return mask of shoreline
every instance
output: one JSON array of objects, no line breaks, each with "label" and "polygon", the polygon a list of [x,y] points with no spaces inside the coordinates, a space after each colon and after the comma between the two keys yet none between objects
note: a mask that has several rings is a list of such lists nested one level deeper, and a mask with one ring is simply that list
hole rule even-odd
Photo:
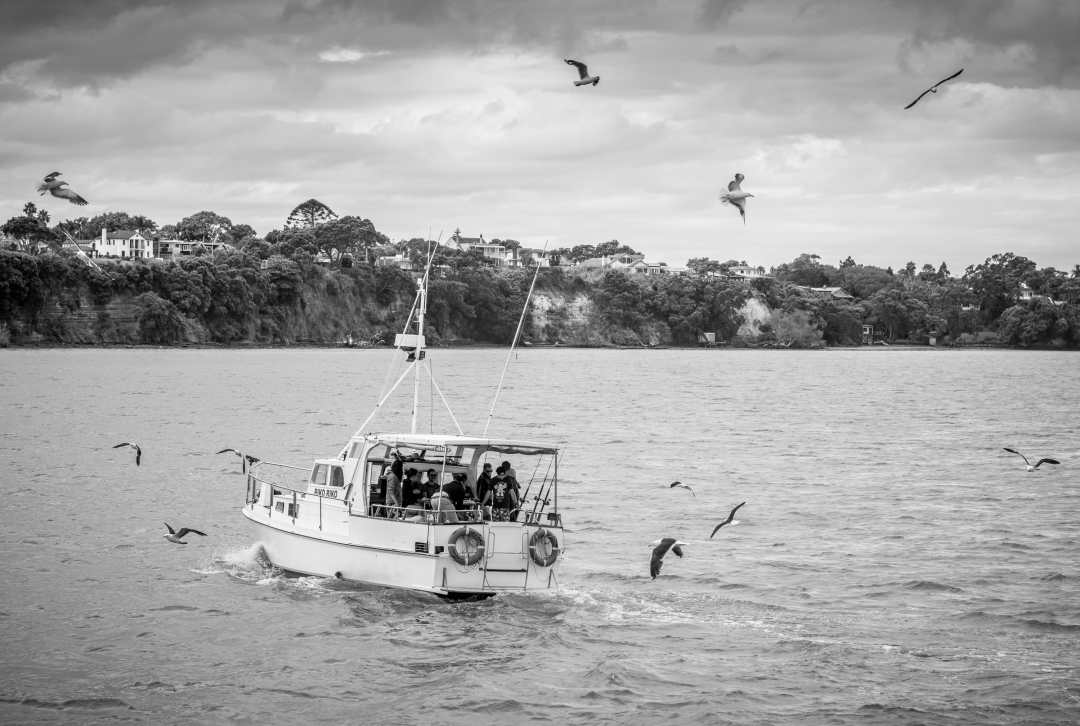
[{"label": "shoreline", "polygon": [[[569,350],[662,351],[666,350],[716,352],[727,351],[772,351],[781,352],[812,351],[817,352],[862,350],[867,351],[940,351],[995,350],[1023,352],[1045,351],[1066,352],[1080,352],[1080,347],[1039,346],[1027,347],[981,344],[965,346],[894,343],[885,345],[824,346],[813,348],[801,348],[766,345],[679,346],[673,345],[643,346],[593,345],[517,345],[514,350]],[[393,350],[393,346],[352,346],[330,343],[298,343],[284,344],[251,343],[233,344],[203,343],[179,345],[47,343],[9,344],[0,346],[0,350],[47,350],[90,349],[113,350],[131,349],[142,350],[319,350],[381,351]],[[428,345],[427,350],[508,350],[505,345],[459,343],[452,345]]]}]

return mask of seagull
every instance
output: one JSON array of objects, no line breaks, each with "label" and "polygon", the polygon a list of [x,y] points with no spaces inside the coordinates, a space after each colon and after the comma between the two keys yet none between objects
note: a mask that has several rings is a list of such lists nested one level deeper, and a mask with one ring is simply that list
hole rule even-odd
[{"label": "seagull", "polygon": [[696,497],[696,494],[691,486],[681,483],[681,481],[675,481],[670,484],[668,488],[675,488],[677,487],[686,489],[690,491],[692,495]]},{"label": "seagull", "polygon": [[651,544],[655,545],[652,554],[650,564],[650,575],[654,580],[661,570],[663,557],[665,556],[669,549],[681,558],[683,554],[681,547],[687,544],[670,537],[666,537]]},{"label": "seagull", "polygon": [[225,448],[215,453],[219,454],[231,452],[240,457],[242,465],[242,473],[247,473],[248,468],[261,460],[257,457],[249,455],[245,455],[241,452],[232,448]]},{"label": "seagull", "polygon": [[188,528],[182,528],[178,531],[175,531],[166,521],[165,525],[169,533],[162,536],[169,541],[176,544],[186,545],[187,543],[181,540],[184,536],[190,533],[203,536],[207,536],[206,534],[200,531]]},{"label": "seagull", "polygon": [[135,449],[136,455],[136,466],[140,465],[141,459],[141,450],[140,446],[136,443],[132,442],[123,442],[115,445],[111,448],[119,448],[129,446]]},{"label": "seagull", "polygon": [[960,70],[935,84],[931,87],[921,93],[916,99],[906,106],[905,105],[904,110],[910,109],[912,107],[928,93],[936,93],[939,86],[955,78],[961,74],[964,70],[962,67]]},{"label": "seagull", "polygon": [[599,76],[590,76],[586,64],[572,59],[564,59],[566,63],[577,68],[581,80],[573,82],[575,86],[591,85],[596,86],[600,80]]},{"label": "seagull", "polygon": [[736,207],[739,211],[745,225],[746,221],[745,212],[745,207],[746,199],[755,195],[741,191],[741,183],[745,177],[740,173],[736,173],[733,181],[728,183],[728,192],[720,195],[720,200],[724,203],[729,203]]},{"label": "seagull", "polygon": [[1008,447],[1003,447],[1004,450],[1021,456],[1024,460],[1027,466],[1026,469],[1029,472],[1036,470],[1044,463],[1056,465],[1060,464],[1060,461],[1052,458],[1040,458],[1033,466],[1030,462],[1023,454],[1016,450]]},{"label": "seagull", "polygon": [[50,172],[37,187],[38,194],[43,195],[47,192],[56,197],[66,199],[72,203],[81,206],[89,203],[72,189],[65,189],[62,187],[67,186],[67,182],[57,179],[62,174],[59,172]]},{"label": "seagull", "polygon": [[727,519],[717,524],[710,535],[711,540],[713,537],[720,528],[728,524],[738,524],[733,518],[738,509],[742,507],[746,502],[744,501],[732,509],[728,515]]},{"label": "seagull", "polygon": [[37,188],[39,195],[43,195],[50,190],[64,184],[64,182],[56,178],[61,175],[61,172],[55,171],[45,176]]}]

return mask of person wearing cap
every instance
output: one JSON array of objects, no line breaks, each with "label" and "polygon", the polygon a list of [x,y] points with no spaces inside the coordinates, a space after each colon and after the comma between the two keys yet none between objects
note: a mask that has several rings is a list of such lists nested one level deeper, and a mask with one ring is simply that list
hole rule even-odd
[{"label": "person wearing cap", "polygon": [[490,505],[491,521],[511,521],[513,512],[518,508],[518,496],[511,484],[505,469],[501,466],[496,469],[496,475],[489,490],[482,501],[482,505]]}]

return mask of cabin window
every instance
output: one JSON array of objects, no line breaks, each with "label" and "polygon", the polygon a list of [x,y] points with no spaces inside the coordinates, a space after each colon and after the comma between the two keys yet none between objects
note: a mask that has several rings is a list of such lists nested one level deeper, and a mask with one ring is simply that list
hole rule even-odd
[{"label": "cabin window", "polygon": [[325,486],[327,482],[327,472],[328,466],[325,464],[316,464],[313,470],[311,478],[311,482],[317,486]]},{"label": "cabin window", "polygon": [[331,468],[331,477],[330,486],[337,487],[344,487],[344,477],[342,468],[336,466]]}]

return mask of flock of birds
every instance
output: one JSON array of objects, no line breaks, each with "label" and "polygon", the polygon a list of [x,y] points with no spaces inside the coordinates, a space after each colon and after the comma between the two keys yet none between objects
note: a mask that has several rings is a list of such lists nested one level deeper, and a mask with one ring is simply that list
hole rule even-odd
[{"label": "flock of birds", "polygon": [[[202,536],[207,536],[204,532],[186,527],[176,530],[165,521],[168,532],[163,535],[166,540],[175,544],[186,545],[182,538],[189,534],[194,534]],[[257,457],[246,455],[241,451],[231,448],[226,448],[216,452],[217,454],[232,453],[241,459],[242,472],[247,473],[249,466],[261,460]],[[135,466],[141,466],[142,448],[137,442],[129,441],[115,444],[112,448],[131,447],[135,453]]]},{"label": "flock of birds", "polygon": [[[54,171],[45,176],[37,188],[40,195],[48,193],[55,197],[67,200],[75,205],[86,205],[88,201],[70,188],[65,188],[68,182],[59,180],[61,172]],[[755,195],[741,190],[741,184],[746,177],[741,173],[735,173],[733,180],[728,183],[726,193],[722,193],[719,198],[722,203],[734,206],[738,211],[745,226],[746,222],[746,202]],[[596,86],[600,80],[600,75],[591,75],[585,62],[567,58],[563,61],[577,70],[579,78],[572,83],[576,86]],[[958,77],[965,70],[962,68],[956,72],[936,83],[922,92],[903,109],[912,109],[925,95],[936,93],[941,85]]]},{"label": "flock of birds", "polygon": [[[87,201],[73,190],[66,188],[68,182],[60,180],[61,172],[50,172],[38,186],[37,191],[42,195],[48,193],[55,197],[67,200],[76,205],[86,205]],[[652,543],[653,547],[650,563],[650,573],[653,580],[660,572],[665,555],[670,551],[680,558],[684,555],[683,547],[688,544],[672,537],[665,537]],[[735,173],[733,180],[728,183],[727,192],[720,195],[721,202],[735,206],[745,226],[746,220],[746,201],[754,195],[742,190],[741,185],[746,177],[741,173]],[[576,68],[579,78],[573,82],[575,86],[596,86],[600,80],[600,75],[591,75],[586,64],[574,59],[564,59],[565,63]],[[181,539],[189,533],[206,536],[203,532],[186,527],[176,531],[166,522],[168,533],[164,536],[168,541],[178,544],[187,544]],[[1041,458],[1033,464],[1021,452],[1004,446],[1005,451],[1021,456],[1025,462],[1027,471],[1034,471],[1044,464],[1058,465],[1059,461],[1052,458]],[[963,68],[929,87],[903,109],[910,109],[928,94],[937,93],[938,87],[960,75]],[[709,536],[711,540],[724,525],[738,525],[738,521],[734,519],[736,512],[747,503],[743,502],[733,508],[725,519],[716,525]],[[245,473],[250,465],[260,460],[256,457],[248,456],[235,449],[225,448],[216,453],[233,453],[241,459],[242,469]],[[133,442],[121,442],[112,448],[133,447],[136,455],[135,464],[140,465],[142,452],[138,444]],[[670,483],[669,488],[684,488],[696,497],[693,487],[678,481]]]},{"label": "flock of birds", "polygon": [[[665,537],[650,543],[653,547],[650,563],[650,575],[654,580],[660,572],[665,555],[670,551],[681,558],[685,555],[682,548],[689,544],[672,537]],[[1019,456],[1024,460],[1027,472],[1035,471],[1044,464],[1059,465],[1060,461],[1054,458],[1044,457],[1038,459],[1034,464],[1022,453],[1012,448],[1003,446],[1003,450]],[[736,512],[747,503],[744,501],[733,508],[725,519],[716,525],[710,534],[709,539],[713,538],[720,529],[726,525],[736,525],[740,522],[734,519]],[[681,488],[689,491],[691,495],[696,496],[695,490],[691,486],[675,480],[669,485],[669,489]]]}]

